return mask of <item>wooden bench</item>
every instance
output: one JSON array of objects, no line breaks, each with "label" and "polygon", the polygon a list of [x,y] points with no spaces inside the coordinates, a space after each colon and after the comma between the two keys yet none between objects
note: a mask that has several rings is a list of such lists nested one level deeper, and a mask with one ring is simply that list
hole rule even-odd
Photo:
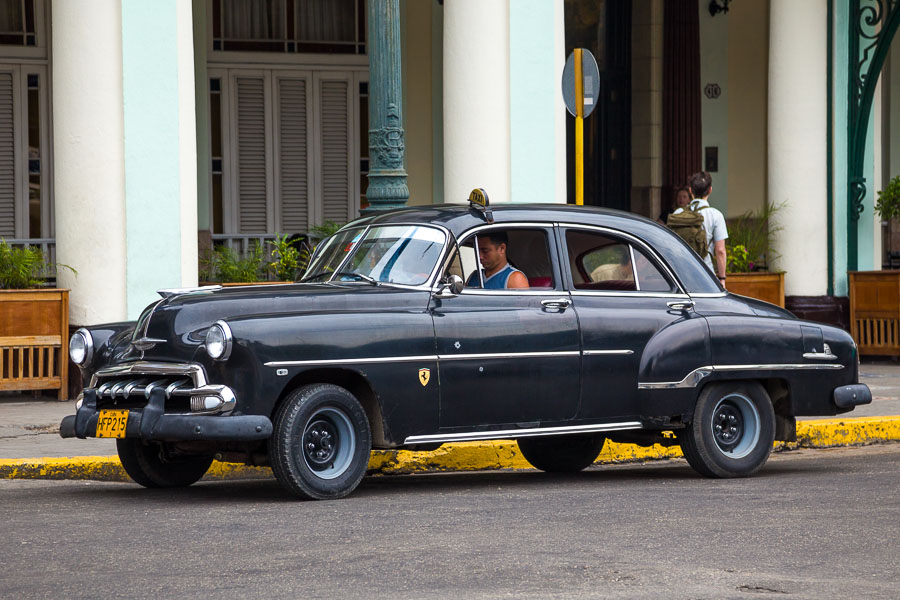
[{"label": "wooden bench", "polygon": [[851,332],[858,346],[860,354],[891,355],[900,355],[900,271],[874,271],[870,272],[849,272]]},{"label": "wooden bench", "polygon": [[67,399],[68,371],[68,290],[58,289],[37,289],[33,290],[0,290],[0,391],[44,390],[49,389],[57,390],[58,399],[63,400]]}]

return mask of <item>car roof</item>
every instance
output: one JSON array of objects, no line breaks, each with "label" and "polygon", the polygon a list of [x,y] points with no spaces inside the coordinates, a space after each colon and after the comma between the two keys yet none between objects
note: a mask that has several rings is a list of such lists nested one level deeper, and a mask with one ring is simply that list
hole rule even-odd
[{"label": "car roof", "polygon": [[[563,204],[507,204],[490,204],[494,223],[500,225],[504,223],[569,224],[603,227],[623,232],[638,237],[659,253],[674,271],[687,291],[695,293],[718,293],[722,291],[714,276],[689,246],[669,229],[640,215],[613,209]],[[443,226],[458,238],[473,228],[487,223],[484,212],[467,204],[444,204],[415,206],[371,213],[352,221],[349,226],[426,223]]]}]

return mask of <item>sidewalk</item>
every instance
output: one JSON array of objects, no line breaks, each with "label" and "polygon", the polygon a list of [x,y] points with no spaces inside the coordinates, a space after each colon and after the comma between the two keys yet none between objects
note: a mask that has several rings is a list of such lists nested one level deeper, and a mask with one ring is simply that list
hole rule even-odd
[{"label": "sidewalk", "polygon": [[[58,434],[58,426],[63,417],[74,413],[74,402],[62,402],[46,397],[34,399],[29,395],[0,394],[0,478],[14,476],[9,474],[8,466],[18,464],[41,465],[39,460],[22,461],[17,459],[80,457],[78,464],[98,463],[98,459],[84,460],[84,457],[110,457],[116,454],[115,441],[110,439],[61,439]],[[863,360],[860,371],[862,382],[868,384],[873,394],[873,403],[825,422],[818,418],[802,419],[798,426],[800,445],[813,446],[900,440],[900,386],[900,362],[889,359]],[[513,442],[448,444],[435,452],[417,453],[405,451],[375,452],[369,469],[380,472],[404,472],[432,470],[527,467]],[[677,448],[640,449],[630,445],[607,445],[600,459],[609,461],[662,458],[681,455]],[[242,469],[229,467],[219,470],[223,476]],[[117,466],[117,459],[102,462]],[[490,462],[484,463],[484,453],[490,456]],[[58,465],[61,461],[48,461]]]}]

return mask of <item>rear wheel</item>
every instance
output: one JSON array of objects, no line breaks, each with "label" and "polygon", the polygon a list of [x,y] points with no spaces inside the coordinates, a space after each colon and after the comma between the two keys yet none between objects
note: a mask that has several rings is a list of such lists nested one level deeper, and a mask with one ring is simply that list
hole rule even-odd
[{"label": "rear wheel", "polygon": [[367,468],[371,449],[371,432],[364,408],[350,392],[338,386],[329,384],[316,384],[302,387],[290,394],[279,408],[274,421],[274,432],[269,444],[270,461],[275,477],[284,488],[296,495],[308,499],[336,499],[350,494],[360,482]]},{"label": "rear wheel", "polygon": [[755,382],[730,382],[709,385],[700,393],[692,422],[684,429],[679,432],[679,442],[686,459],[696,471],[706,476],[722,478],[745,477],[753,474],[765,464],[772,450],[775,432],[775,420],[773,407],[768,395],[762,386]]},{"label": "rear wheel", "polygon": [[591,465],[597,458],[605,442],[605,437],[601,435],[565,435],[561,436],[531,437],[517,439],[517,443],[522,454],[531,465],[538,469],[548,472],[578,472]]},{"label": "rear wheel", "polygon": [[146,443],[139,439],[131,438],[116,439],[118,456],[126,472],[136,483],[149,488],[164,488],[189,486],[199,480],[207,471],[213,460],[213,456],[179,456],[171,451],[171,447],[165,443],[153,442]]}]

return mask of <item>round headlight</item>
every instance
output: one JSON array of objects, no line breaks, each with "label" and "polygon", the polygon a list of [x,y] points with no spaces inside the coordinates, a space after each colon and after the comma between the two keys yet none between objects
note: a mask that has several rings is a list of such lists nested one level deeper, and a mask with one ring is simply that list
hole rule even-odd
[{"label": "round headlight", "polygon": [[229,357],[232,347],[232,335],[229,326],[223,321],[217,321],[207,330],[205,344],[208,355],[215,360],[225,360]]},{"label": "round headlight", "polygon": [[71,360],[80,367],[89,363],[92,357],[93,351],[93,343],[91,334],[87,329],[81,328],[76,331],[71,338],[69,344],[69,355]]}]

